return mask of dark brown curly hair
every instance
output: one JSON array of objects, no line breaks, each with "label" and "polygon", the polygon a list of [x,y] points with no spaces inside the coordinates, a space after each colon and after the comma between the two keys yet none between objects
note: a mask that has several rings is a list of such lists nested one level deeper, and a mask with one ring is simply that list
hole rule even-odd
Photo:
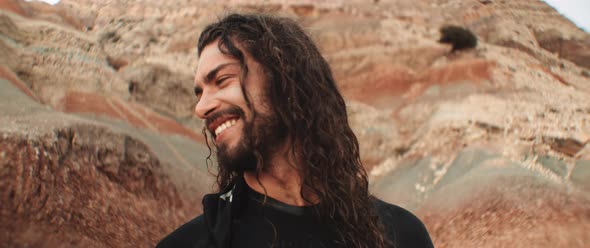
[{"label": "dark brown curly hair", "polygon": [[[245,53],[262,65],[268,82],[267,95],[274,115],[287,132],[292,154],[302,159],[300,170],[303,183],[301,192],[303,199],[307,199],[303,192],[308,192],[318,197],[320,203],[316,205],[317,217],[333,226],[338,236],[337,245],[345,247],[372,248],[390,247],[389,242],[384,238],[383,227],[378,218],[368,191],[367,175],[361,163],[358,140],[349,126],[345,102],[337,87],[330,68],[314,43],[296,22],[291,19],[257,14],[231,14],[206,27],[200,36],[198,43],[199,56],[206,46],[217,40],[219,48],[222,52],[239,60],[242,66],[242,79],[249,72],[245,60]],[[225,169],[221,165],[218,169],[217,181],[220,191],[230,185],[242,173]],[[255,153],[258,159],[257,172],[264,165],[259,151]],[[250,102],[244,92],[247,104]]]}]

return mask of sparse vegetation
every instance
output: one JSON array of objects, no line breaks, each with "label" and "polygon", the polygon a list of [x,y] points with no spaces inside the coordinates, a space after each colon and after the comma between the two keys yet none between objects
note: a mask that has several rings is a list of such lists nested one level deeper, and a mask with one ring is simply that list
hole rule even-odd
[{"label": "sparse vegetation", "polygon": [[104,42],[114,42],[114,43],[119,41],[120,40],[120,36],[114,31],[110,31],[103,33],[100,35],[99,42],[103,43]]},{"label": "sparse vegetation", "polygon": [[475,48],[477,45],[477,37],[468,29],[458,26],[454,26],[443,26],[440,30],[441,37],[439,41],[441,43],[452,44],[452,52],[466,49]]}]

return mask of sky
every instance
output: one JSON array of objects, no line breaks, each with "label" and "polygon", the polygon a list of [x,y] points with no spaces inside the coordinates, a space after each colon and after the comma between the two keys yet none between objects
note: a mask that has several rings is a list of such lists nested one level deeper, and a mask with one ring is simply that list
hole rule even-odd
[{"label": "sky", "polygon": [[[590,0],[543,0],[553,7],[559,12],[566,17],[571,20],[579,27],[583,29],[587,32],[590,32]],[[61,0],[40,0],[51,4],[55,4]]]},{"label": "sky", "polygon": [[590,32],[590,0],[545,0],[549,5],[553,6],[556,10],[576,24],[579,27],[583,29],[587,32]]}]

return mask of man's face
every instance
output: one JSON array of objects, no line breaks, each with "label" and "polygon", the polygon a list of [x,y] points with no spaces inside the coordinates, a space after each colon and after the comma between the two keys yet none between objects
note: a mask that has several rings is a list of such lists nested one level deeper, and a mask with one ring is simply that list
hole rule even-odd
[{"label": "man's face", "polygon": [[266,102],[265,89],[267,82],[261,65],[245,54],[245,61],[248,68],[248,72],[243,83],[244,90],[251,104],[251,108],[248,107],[240,81],[241,67],[239,60],[223,53],[219,50],[217,42],[213,42],[202,50],[199,60],[195,80],[195,93],[198,99],[195,109],[195,114],[205,120],[206,128],[211,135],[217,150],[217,158],[220,165],[232,170],[253,170],[256,166],[256,159],[253,152],[255,148],[254,139],[259,138],[264,147],[255,147],[262,152],[268,152],[270,147],[275,145],[283,138],[277,136],[275,132],[278,127],[277,120],[270,115],[270,108]]}]

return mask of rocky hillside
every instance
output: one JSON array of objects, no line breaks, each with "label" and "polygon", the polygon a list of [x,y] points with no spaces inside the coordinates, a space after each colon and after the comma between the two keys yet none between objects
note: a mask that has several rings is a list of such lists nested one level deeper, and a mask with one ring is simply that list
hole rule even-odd
[{"label": "rocky hillside", "polygon": [[[211,1],[202,0],[144,1],[116,0],[63,0],[56,5],[16,0],[0,0],[0,242],[7,247],[149,247],[182,223],[200,213],[202,195],[213,190],[214,165],[206,159],[210,153],[201,133],[202,123],[193,117],[192,76],[196,67],[195,42],[204,26],[231,11],[261,11],[294,18],[301,23],[316,41],[330,63],[348,104],[353,127],[361,142],[361,157],[370,175],[372,192],[380,198],[411,210],[424,221],[437,247],[587,247],[590,243],[590,53],[590,36],[540,0],[447,0],[311,1],[279,0],[263,1],[237,0]],[[437,43],[440,27],[449,24],[464,26],[475,32],[479,40],[477,48],[451,53],[451,47]]]}]

